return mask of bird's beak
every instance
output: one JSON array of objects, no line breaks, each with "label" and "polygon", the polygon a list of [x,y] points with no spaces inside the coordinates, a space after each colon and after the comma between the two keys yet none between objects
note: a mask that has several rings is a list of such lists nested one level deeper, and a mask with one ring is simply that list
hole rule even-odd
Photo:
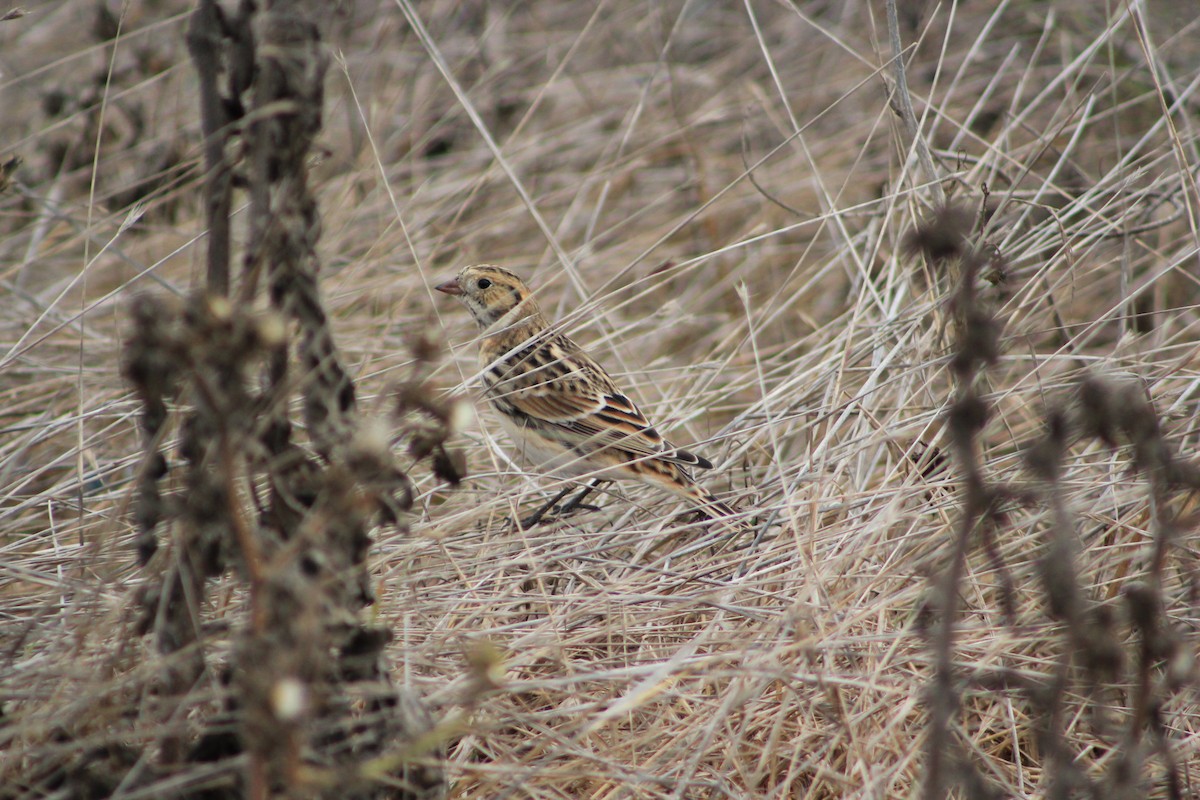
[{"label": "bird's beak", "polygon": [[454,296],[462,296],[464,292],[460,285],[457,277],[439,284],[435,287],[437,291]]}]

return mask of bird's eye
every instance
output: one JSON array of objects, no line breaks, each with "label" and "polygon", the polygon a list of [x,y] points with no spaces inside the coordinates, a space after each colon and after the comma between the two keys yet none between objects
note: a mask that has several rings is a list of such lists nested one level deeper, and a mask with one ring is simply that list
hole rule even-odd
[{"label": "bird's eye", "polygon": [[485,278],[478,280],[477,287],[482,290],[489,288],[492,284],[492,280]]}]

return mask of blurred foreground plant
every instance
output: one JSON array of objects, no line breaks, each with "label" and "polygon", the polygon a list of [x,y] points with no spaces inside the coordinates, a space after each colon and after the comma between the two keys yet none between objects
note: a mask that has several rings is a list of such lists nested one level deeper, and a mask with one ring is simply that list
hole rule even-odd
[{"label": "blurred foreground plant", "polygon": [[[316,244],[322,228],[317,203],[308,180],[308,158],[321,123],[326,60],[315,21],[318,5],[276,1],[260,12],[244,1],[232,16],[212,1],[199,3],[187,37],[200,79],[205,146],[208,229],[207,289],[181,304],[143,295],[132,304],[134,330],[126,350],[125,374],[141,399],[145,454],[138,484],[139,557],[153,579],[145,587],[143,628],[164,658],[158,685],[150,692],[150,712],[164,723],[158,770],[161,776],[206,763],[217,767],[192,794],[207,797],[264,797],[276,793],[337,797],[434,796],[445,788],[436,756],[440,739],[420,703],[393,685],[383,654],[390,630],[363,617],[363,608],[374,600],[365,566],[372,525],[399,524],[413,503],[413,485],[392,451],[392,429],[399,427],[421,442],[410,450],[431,461],[440,478],[456,483],[459,472],[443,447],[453,416],[416,371],[396,403],[407,422],[368,421],[359,414],[355,389],[335,343],[319,292]],[[247,618],[231,635],[216,635],[205,617],[215,579],[232,570],[244,584]],[[248,192],[247,235],[239,274],[231,275],[230,200],[236,185]],[[162,446],[173,406],[178,408],[180,465],[173,490],[161,487],[170,476]],[[221,684],[219,712],[205,716],[199,737],[166,725],[168,719],[210,708],[213,682]],[[297,440],[291,400],[298,395],[308,447]],[[417,354],[418,365],[438,357],[428,343]],[[254,311],[261,288],[265,288],[268,310]]]}]

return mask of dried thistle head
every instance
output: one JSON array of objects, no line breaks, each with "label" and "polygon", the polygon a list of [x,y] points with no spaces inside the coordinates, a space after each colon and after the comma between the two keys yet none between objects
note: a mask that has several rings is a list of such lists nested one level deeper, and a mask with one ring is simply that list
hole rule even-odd
[{"label": "dried thistle head", "polygon": [[432,363],[438,360],[445,351],[440,336],[432,326],[428,325],[419,328],[415,328],[407,333],[405,337],[405,344],[413,356],[418,362],[427,363]]},{"label": "dried thistle head", "polygon": [[466,475],[466,457],[460,452],[449,450],[445,445],[453,434],[462,430],[470,421],[470,407],[463,398],[454,396],[428,376],[429,367],[444,352],[440,340],[433,328],[428,326],[412,332],[406,340],[414,359],[408,377],[395,388],[395,408],[400,438],[407,438],[409,455],[416,461],[429,459],[433,474],[440,480],[453,486],[458,486]]},{"label": "dried thistle head", "polygon": [[1056,408],[1047,415],[1044,435],[1027,450],[1024,456],[1025,465],[1038,479],[1046,481],[1055,481],[1060,478],[1068,440],[1069,427],[1065,411]]},{"label": "dried thistle head", "polygon": [[932,261],[941,261],[961,257],[968,251],[968,237],[973,227],[973,215],[963,207],[950,205],[938,209],[904,237],[904,249],[911,254],[923,254]]},{"label": "dried thistle head", "polygon": [[1104,376],[1092,375],[1081,382],[1078,397],[1078,419],[1085,435],[1094,436],[1111,448],[1116,448],[1127,442],[1133,446],[1134,465],[1136,469],[1146,470],[1170,465],[1173,460],[1162,433],[1160,423],[1145,382],[1137,376],[1128,372]]}]

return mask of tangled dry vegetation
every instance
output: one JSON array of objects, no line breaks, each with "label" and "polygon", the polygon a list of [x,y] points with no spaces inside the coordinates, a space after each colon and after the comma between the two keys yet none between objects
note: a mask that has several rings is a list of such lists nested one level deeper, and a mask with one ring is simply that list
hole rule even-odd
[{"label": "tangled dry vegetation", "polygon": [[[362,2],[320,5],[318,28],[295,24],[297,3],[224,3],[225,20],[202,23],[178,0],[125,4],[68,0],[0,20],[0,273],[8,311],[0,319],[0,797],[605,797],[610,798],[1187,797],[1200,788],[1200,587],[1196,547],[1199,247],[1200,13],[1187,3],[902,3],[893,19],[876,3]],[[670,436],[719,464],[705,484],[746,511],[755,534],[729,540],[660,494],[615,486],[595,510],[521,532],[508,523],[557,486],[508,463],[494,419],[467,420],[455,398],[473,387],[474,333],[463,311],[430,290],[463,264],[487,260],[519,270]]]}]

